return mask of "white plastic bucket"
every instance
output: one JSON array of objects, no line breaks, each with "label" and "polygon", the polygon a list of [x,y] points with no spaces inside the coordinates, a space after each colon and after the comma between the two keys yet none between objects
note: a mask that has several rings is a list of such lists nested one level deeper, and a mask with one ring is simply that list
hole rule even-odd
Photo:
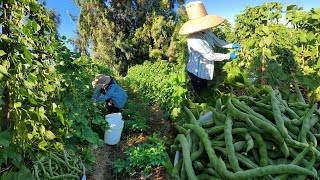
[{"label": "white plastic bucket", "polygon": [[104,139],[105,143],[110,145],[114,145],[120,142],[121,135],[124,124],[124,120],[123,122],[121,113],[114,113],[106,115],[106,120],[109,125],[109,129],[105,131]]}]

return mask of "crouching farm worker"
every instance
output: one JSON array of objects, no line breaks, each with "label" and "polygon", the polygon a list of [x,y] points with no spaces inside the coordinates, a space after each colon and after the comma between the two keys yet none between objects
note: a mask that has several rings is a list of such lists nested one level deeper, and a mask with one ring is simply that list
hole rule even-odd
[{"label": "crouching farm worker", "polygon": [[128,97],[127,94],[121,86],[117,84],[114,78],[102,74],[98,74],[92,82],[92,86],[96,89],[94,93],[93,100],[95,102],[101,102],[106,101],[106,103],[107,109],[109,114],[113,113],[117,113],[121,111],[121,110],[124,106],[126,102]]}]

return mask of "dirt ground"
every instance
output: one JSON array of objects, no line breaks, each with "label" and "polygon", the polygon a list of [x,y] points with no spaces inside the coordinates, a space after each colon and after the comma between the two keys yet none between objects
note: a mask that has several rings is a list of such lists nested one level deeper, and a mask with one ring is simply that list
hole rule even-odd
[{"label": "dirt ground", "polygon": [[93,173],[87,175],[87,180],[128,180],[126,179],[135,180],[148,180],[146,179],[155,180],[164,180],[169,179],[164,167],[157,167],[153,169],[149,175],[144,176],[142,171],[133,177],[115,172],[113,162],[117,159],[124,158],[123,151],[132,145],[138,143],[143,142],[146,136],[151,135],[155,132],[159,134],[162,137],[171,135],[175,133],[175,129],[171,123],[163,118],[163,113],[160,109],[158,105],[153,105],[151,108],[149,118],[147,121],[148,127],[147,133],[143,133],[131,134],[126,137],[121,137],[121,141],[116,145],[104,145],[93,152],[96,154],[96,162],[93,166]]}]

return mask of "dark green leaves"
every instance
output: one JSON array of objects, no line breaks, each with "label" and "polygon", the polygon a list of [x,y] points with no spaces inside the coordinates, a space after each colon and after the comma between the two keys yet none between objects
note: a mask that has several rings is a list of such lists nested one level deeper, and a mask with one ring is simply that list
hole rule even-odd
[{"label": "dark green leaves", "polygon": [[11,135],[8,131],[2,131],[4,132],[0,132],[0,144],[1,146],[5,146],[5,147],[9,146],[12,136]]}]

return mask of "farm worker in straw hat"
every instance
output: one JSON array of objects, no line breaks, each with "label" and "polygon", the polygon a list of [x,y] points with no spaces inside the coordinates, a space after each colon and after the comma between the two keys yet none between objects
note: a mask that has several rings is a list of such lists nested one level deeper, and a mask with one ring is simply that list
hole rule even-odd
[{"label": "farm worker in straw hat", "polygon": [[99,102],[106,101],[107,109],[108,109],[108,113],[115,113],[120,112],[120,111],[124,106],[126,102],[128,97],[127,94],[122,87],[117,84],[114,78],[101,74],[97,74],[95,78],[92,82],[92,86],[96,89],[93,97],[93,101],[95,102]]},{"label": "farm worker in straw hat", "polygon": [[211,28],[217,26],[223,22],[224,18],[214,15],[208,15],[204,6],[202,2],[198,1],[194,1],[196,2],[191,2],[186,5],[186,9],[189,20],[183,24],[179,32],[180,35],[188,35],[188,46],[189,58],[187,66],[187,71],[191,81],[192,86],[195,92],[198,92],[203,89],[207,88],[208,80],[213,80],[214,70],[214,61],[220,61],[232,59],[235,59],[237,56],[235,52],[228,54],[215,53],[213,49],[214,46],[225,48],[233,48],[237,50],[241,48],[239,44],[230,44],[220,39],[212,33]]}]

